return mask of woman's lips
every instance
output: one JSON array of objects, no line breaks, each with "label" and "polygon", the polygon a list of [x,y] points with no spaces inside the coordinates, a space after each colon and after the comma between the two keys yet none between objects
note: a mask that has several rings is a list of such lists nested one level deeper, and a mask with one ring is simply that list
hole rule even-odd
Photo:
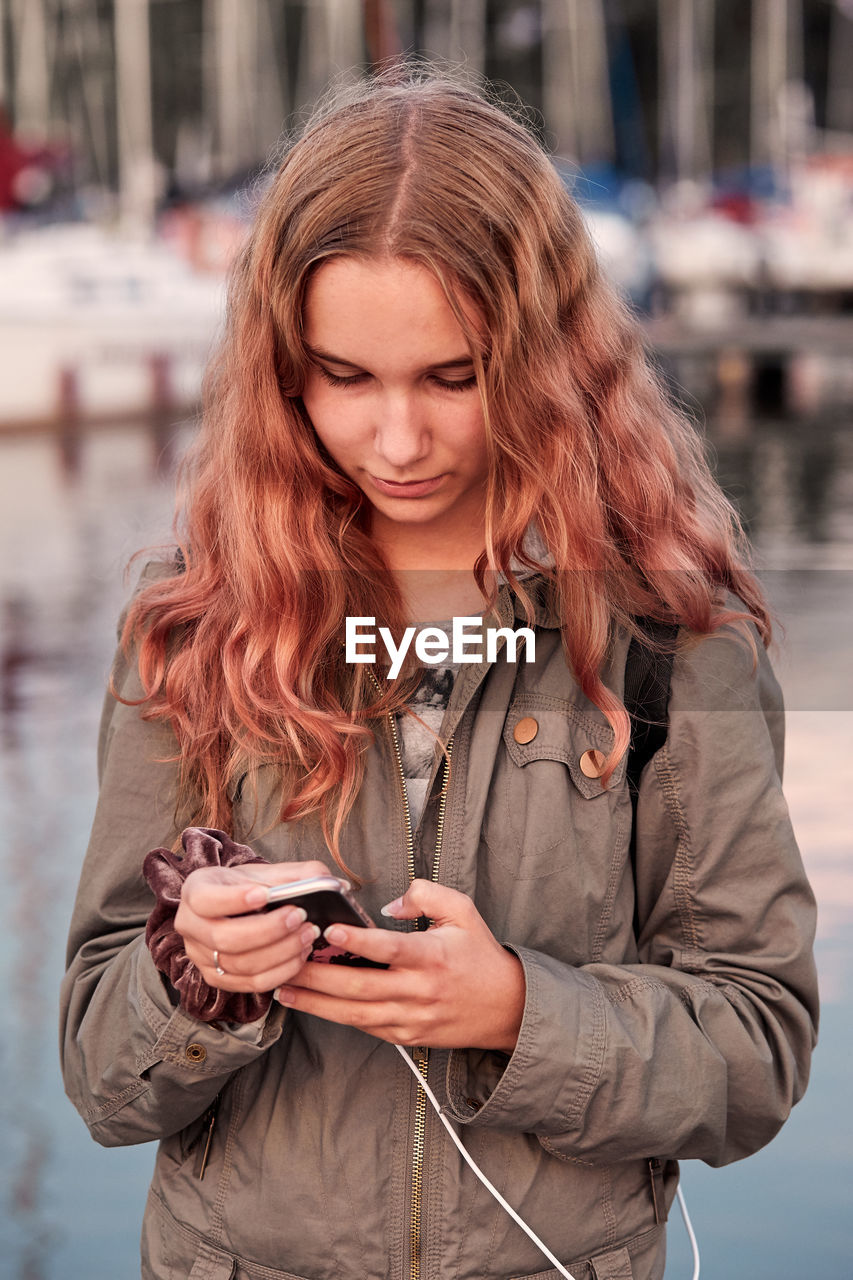
[{"label": "woman's lips", "polygon": [[433,493],[440,485],[444,479],[445,473],[424,480],[401,483],[385,480],[368,473],[371,483],[382,493],[388,496],[406,498],[419,498]]}]

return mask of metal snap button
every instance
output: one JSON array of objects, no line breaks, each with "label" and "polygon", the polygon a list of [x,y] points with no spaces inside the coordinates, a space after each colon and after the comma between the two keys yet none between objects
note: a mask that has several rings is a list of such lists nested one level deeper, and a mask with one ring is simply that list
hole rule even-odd
[{"label": "metal snap button", "polygon": [[195,1042],[188,1044],[185,1050],[185,1056],[190,1062],[197,1063],[202,1063],[206,1058],[207,1052],[204,1046]]},{"label": "metal snap button", "polygon": [[584,752],[580,758],[580,767],[583,774],[587,777],[592,778],[596,778],[600,777],[603,771],[606,758],[602,751],[591,749]]},{"label": "metal snap button", "polygon": [[527,744],[535,738],[538,732],[539,726],[536,719],[530,716],[521,718],[514,727],[513,734],[514,740],[521,745]]}]

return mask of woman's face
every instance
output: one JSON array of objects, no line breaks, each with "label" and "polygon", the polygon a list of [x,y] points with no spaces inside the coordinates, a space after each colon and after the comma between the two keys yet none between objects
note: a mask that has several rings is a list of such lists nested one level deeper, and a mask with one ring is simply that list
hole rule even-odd
[{"label": "woman's face", "polygon": [[[470,347],[437,279],[425,268],[405,259],[362,259],[339,257],[321,265],[308,284],[305,308],[305,333],[312,360],[302,398],[317,435],[338,466],[364,492],[372,507],[371,534],[382,545],[434,541],[451,549],[475,547],[474,558],[484,544],[484,503],[488,465],[484,421]],[[471,308],[470,320],[475,327],[479,317]]]}]

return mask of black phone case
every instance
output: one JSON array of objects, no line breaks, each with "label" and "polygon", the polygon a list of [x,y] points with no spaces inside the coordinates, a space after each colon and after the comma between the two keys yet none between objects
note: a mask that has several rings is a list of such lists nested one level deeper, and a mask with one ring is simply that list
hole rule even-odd
[{"label": "black phone case", "polygon": [[301,907],[306,911],[308,921],[318,926],[322,935],[314,941],[309,960],[321,963],[344,964],[354,967],[389,968],[386,964],[355,955],[330,943],[322,936],[325,928],[334,923],[362,928],[366,927],[365,921],[345,898],[336,890],[318,890],[291,898],[286,902],[271,903],[264,910],[273,910],[285,905]]}]

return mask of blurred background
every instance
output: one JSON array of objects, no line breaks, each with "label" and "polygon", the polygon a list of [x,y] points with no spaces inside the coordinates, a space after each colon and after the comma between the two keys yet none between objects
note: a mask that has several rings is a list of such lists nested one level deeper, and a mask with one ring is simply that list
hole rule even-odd
[{"label": "blurred background", "polygon": [[[224,279],[281,144],[332,77],[355,76],[401,50],[465,64],[534,108],[533,122],[585,211],[607,269],[635,307],[655,358],[704,435],[718,478],[743,513],[769,595],[785,627],[774,654],[789,708],[786,794],[821,908],[818,949],[825,1015],[810,1091],[779,1138],[758,1156],[720,1172],[688,1163],[683,1180],[703,1249],[703,1278],[847,1280],[853,1256],[853,1151],[847,1066],[853,1053],[853,875],[848,804],[853,782],[853,689],[847,640],[853,629],[853,0],[191,0],[0,0],[0,813],[4,875],[0,945],[5,1034],[0,1043],[0,1276],[16,1280],[109,1280],[138,1274],[138,1232],[153,1150],[100,1150],[63,1096],[56,1055],[56,1005],[69,914],[95,800],[95,734],[130,554],[169,538],[175,461],[193,434],[202,371],[222,314]],[[673,1220],[667,1280],[689,1276],[687,1241]]]}]

